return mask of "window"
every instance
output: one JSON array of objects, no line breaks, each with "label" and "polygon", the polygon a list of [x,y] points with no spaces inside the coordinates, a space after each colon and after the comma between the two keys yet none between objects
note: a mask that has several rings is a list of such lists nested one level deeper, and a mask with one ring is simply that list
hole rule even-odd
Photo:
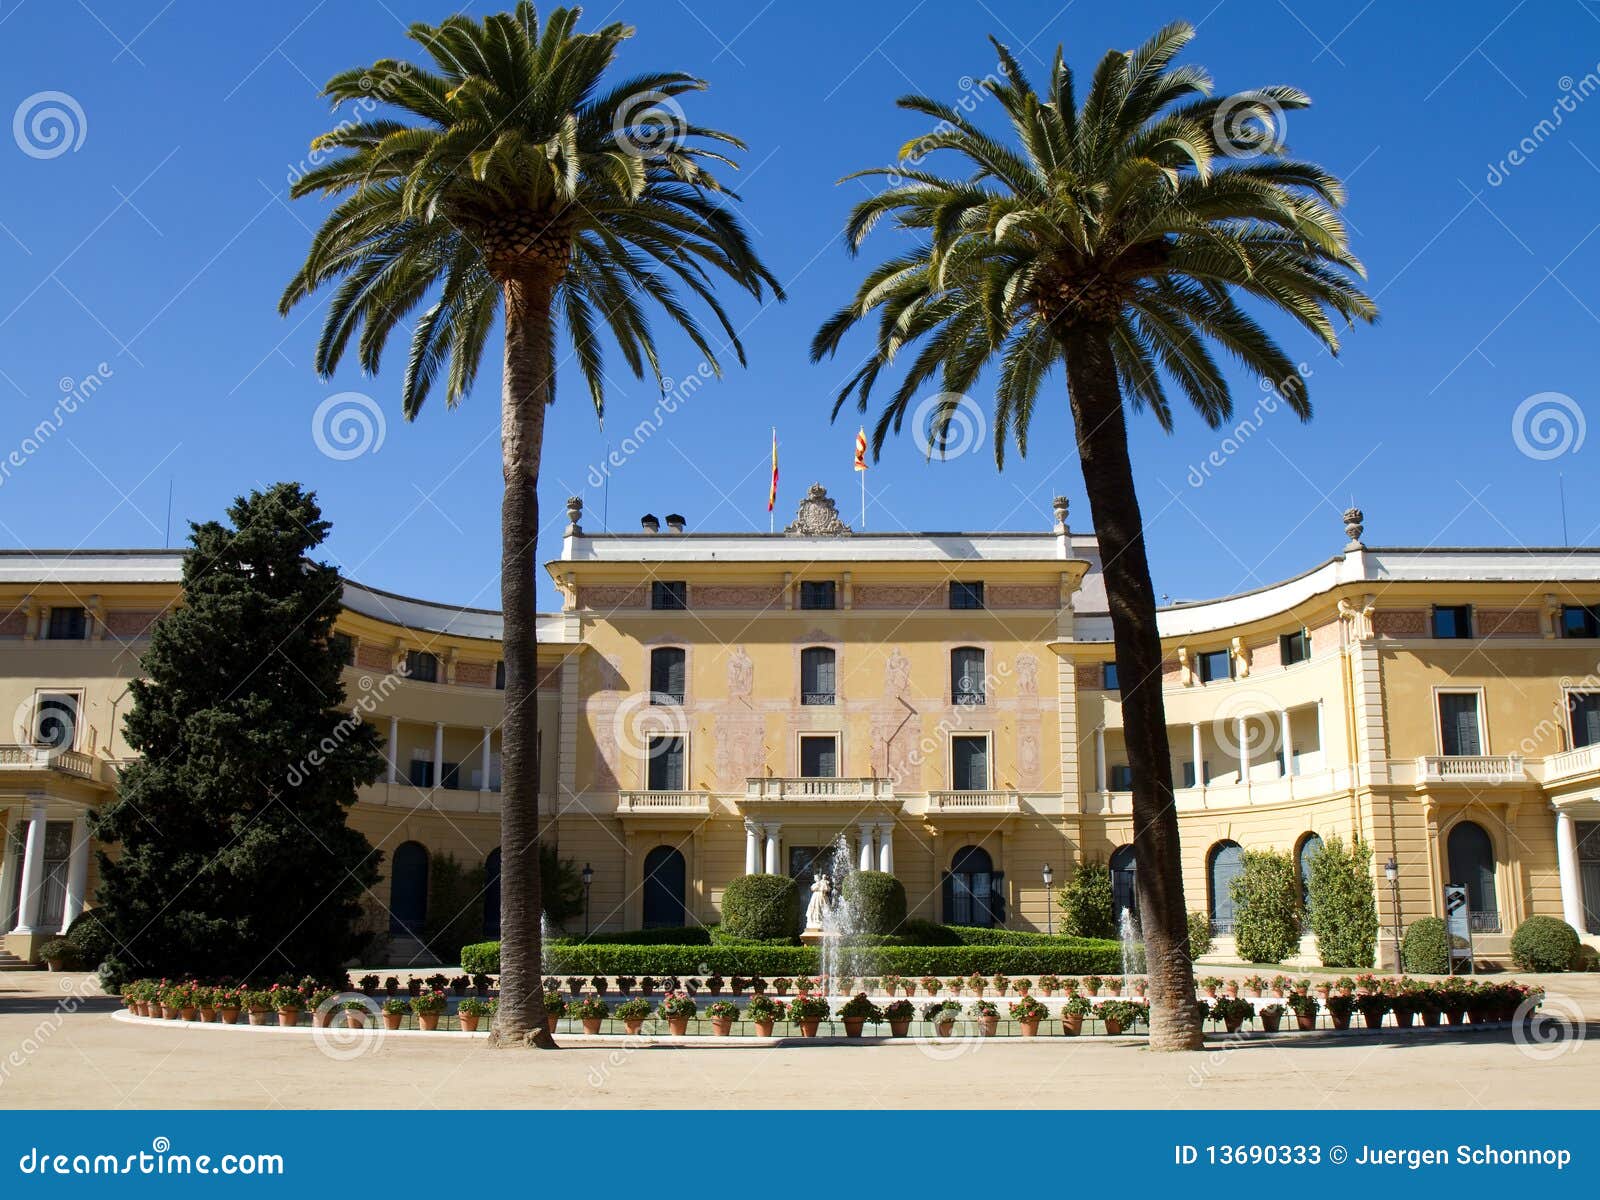
[{"label": "window", "polygon": [[830,579],[820,581],[801,581],[799,590],[800,608],[804,610],[833,610],[836,606],[836,591],[835,582]]},{"label": "window", "polygon": [[968,845],[962,848],[953,856],[951,869],[945,878],[943,892],[944,919],[946,924],[985,927],[1001,927],[1005,921],[1004,873],[994,871],[990,855],[979,846]]},{"label": "window", "polygon": [[1458,605],[1456,606],[1434,606],[1432,613],[1432,637],[1440,639],[1467,639],[1471,637],[1472,609],[1470,605]]},{"label": "window", "polygon": [[329,644],[330,650],[343,665],[350,665],[354,660],[354,639],[348,634],[336,632],[330,635]]},{"label": "window", "polygon": [[1491,840],[1483,828],[1472,821],[1461,821],[1450,831],[1447,843],[1450,877],[1446,882],[1467,887],[1471,928],[1477,932],[1499,933],[1500,929],[1496,887],[1495,857]]},{"label": "window", "polygon": [[686,653],[684,649],[676,647],[663,647],[650,651],[650,676],[651,704],[683,704],[685,700],[685,681]]},{"label": "window", "polygon": [[506,671],[505,662],[503,660],[496,662],[495,679],[495,689],[505,691],[506,683]]},{"label": "window", "polygon": [[1483,729],[1478,723],[1478,692],[1439,692],[1439,752],[1448,755],[1474,755],[1483,753]]},{"label": "window", "polygon": [[83,640],[86,635],[87,622],[85,609],[81,607],[50,607],[46,638],[53,640]]},{"label": "window", "polygon": [[1231,883],[1243,873],[1243,852],[1239,844],[1230,840],[1217,843],[1210,851],[1208,865],[1209,912],[1213,934],[1228,935],[1233,933],[1235,920],[1235,904],[1231,889]]},{"label": "window", "polygon": [[423,651],[408,651],[406,655],[406,674],[408,678],[423,682],[433,683],[438,681],[438,659],[434,653]]},{"label": "window", "polygon": [[686,610],[687,584],[683,581],[654,581],[652,585],[651,600],[651,608],[655,610]]},{"label": "window", "polygon": [[461,786],[460,775],[460,763],[446,762],[442,765],[441,780],[441,786],[446,789],[453,790],[459,790]]},{"label": "window", "polygon": [[833,778],[837,777],[838,757],[838,741],[836,735],[802,735],[799,742],[800,754],[800,775],[805,778]]},{"label": "window", "polygon": [[1120,691],[1120,685],[1117,664],[1113,662],[1102,664],[1102,686],[1105,691]]},{"label": "window", "polygon": [[76,694],[62,693],[42,693],[37,696],[32,731],[33,745],[56,750],[70,750],[75,749],[80,700]]},{"label": "window", "polygon": [[1301,839],[1297,855],[1301,888],[1301,905],[1303,918],[1308,917],[1310,905],[1310,882],[1312,861],[1323,846],[1323,841],[1320,836],[1313,832],[1307,832]]},{"label": "window", "polygon": [[1131,766],[1127,764],[1112,764],[1109,771],[1109,786],[1111,791],[1124,792],[1132,791],[1132,781]]},{"label": "window", "polygon": [[391,862],[390,930],[392,934],[421,938],[427,916],[428,894],[429,856],[427,851],[419,842],[407,841],[395,849]]},{"label": "window", "polygon": [[647,787],[651,791],[684,791],[685,767],[685,741],[681,736],[657,736],[650,739],[648,753]]},{"label": "window", "polygon": [[1307,661],[1311,655],[1311,648],[1308,630],[1302,629],[1296,633],[1281,635],[1279,639],[1281,665],[1288,666]]},{"label": "window", "polygon": [[434,784],[434,765],[431,760],[418,758],[410,761],[408,779],[412,786],[423,788],[431,788]]},{"label": "window", "polygon": [[952,581],[949,586],[949,608],[955,610],[979,610],[984,608],[984,586],[981,581],[971,582]]},{"label": "window", "polygon": [[952,762],[952,791],[986,791],[989,787],[988,756],[988,738],[981,735],[954,735],[951,740]]},{"label": "window", "polygon": [[1132,845],[1123,845],[1112,853],[1109,862],[1112,890],[1112,908],[1119,930],[1124,930],[1129,923],[1137,924],[1136,875],[1136,859]]},{"label": "window", "polygon": [[834,705],[836,698],[836,658],[834,650],[824,647],[808,647],[801,651],[801,705]]},{"label": "window", "polygon": [[957,705],[982,705],[986,703],[984,671],[984,651],[973,647],[961,647],[951,651],[952,702]]},{"label": "window", "polygon": [[1568,692],[1568,704],[1570,716],[1571,745],[1574,749],[1600,743],[1600,692]]},{"label": "window", "polygon": [[1593,606],[1575,606],[1569,605],[1562,608],[1561,629],[1562,636],[1568,638],[1593,638],[1600,637],[1600,610]]},{"label": "window", "polygon": [[1201,683],[1232,679],[1232,656],[1227,649],[1201,653],[1198,657],[1198,672]]}]

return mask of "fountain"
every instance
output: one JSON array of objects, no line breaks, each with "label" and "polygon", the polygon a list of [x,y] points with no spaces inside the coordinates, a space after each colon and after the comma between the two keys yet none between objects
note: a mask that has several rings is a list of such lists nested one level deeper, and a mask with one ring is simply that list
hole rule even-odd
[{"label": "fountain", "polygon": [[1122,969],[1126,992],[1132,993],[1132,980],[1136,976],[1144,973],[1144,956],[1143,947],[1139,939],[1131,907],[1124,907],[1120,913],[1119,930],[1121,946]]},{"label": "fountain", "polygon": [[855,917],[844,897],[846,881],[855,868],[844,834],[835,838],[831,852],[812,885],[812,893],[806,914],[806,928],[800,936],[803,944],[817,946],[819,950],[819,974],[824,994],[846,995],[849,989],[839,990],[840,980],[849,981],[863,974],[862,948],[854,943],[857,932]]}]

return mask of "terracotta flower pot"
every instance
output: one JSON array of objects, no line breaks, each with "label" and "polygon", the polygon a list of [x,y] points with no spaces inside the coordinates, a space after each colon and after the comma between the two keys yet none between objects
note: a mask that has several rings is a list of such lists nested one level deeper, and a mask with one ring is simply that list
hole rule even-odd
[{"label": "terracotta flower pot", "polygon": [[[770,1020],[756,1020],[754,1023],[757,1035],[761,1037],[769,1037],[773,1036],[774,1021]],[[635,1032],[635,1030],[630,1029],[630,1032]]]},{"label": "terracotta flower pot", "polygon": [[1237,982],[1230,981],[1224,984],[1224,991],[1225,995],[1231,998],[1237,998],[1239,994],[1239,986]]},{"label": "terracotta flower pot", "polygon": [[624,1023],[627,1034],[632,1035],[636,1035],[640,1032],[643,1022],[642,1018],[634,1018],[632,1019],[625,1019]]},{"label": "terracotta flower pot", "polygon": [[227,1006],[217,1009],[217,1014],[223,1024],[233,1024],[237,1022],[240,1011],[237,1007]]},{"label": "terracotta flower pot", "polygon": [[266,1025],[272,1015],[271,1011],[267,1009],[250,1009],[248,1017],[250,1025]]},{"label": "terracotta flower pot", "polygon": [[1122,1031],[1122,1025],[1120,1021],[1114,1018],[1106,1017],[1104,1022],[1107,1035],[1119,1035]]},{"label": "terracotta flower pot", "polygon": [[847,1037],[860,1037],[864,1026],[865,1018],[842,1018],[845,1031]]},{"label": "terracotta flower pot", "polygon": [[997,1015],[986,1015],[979,1018],[980,1035],[986,1037],[993,1037],[997,1032],[999,1019]]},{"label": "terracotta flower pot", "polygon": [[1316,1018],[1315,1014],[1302,1013],[1296,1013],[1296,1019],[1298,1028],[1302,1031],[1311,1031],[1315,1029],[1316,1025]]},{"label": "terracotta flower pot", "polygon": [[1466,1019],[1466,1014],[1465,1010],[1457,1009],[1452,1009],[1446,1013],[1448,1024],[1454,1026],[1463,1024]]},{"label": "terracotta flower pot", "polygon": [[1021,1032],[1021,1036],[1030,1038],[1037,1036],[1040,1022],[1038,1018],[1028,1020],[1019,1021],[1019,1025]]},{"label": "terracotta flower pot", "polygon": [[213,1006],[200,1006],[199,1012],[202,1023],[206,1023],[215,1022],[217,1017],[216,1010]]},{"label": "terracotta flower pot", "polygon": [[1362,1015],[1366,1028],[1378,1028],[1382,1026],[1383,1022],[1383,1012],[1363,1011]]},{"label": "terracotta flower pot", "polygon": [[1277,1032],[1280,1027],[1282,1012],[1263,1012],[1258,1013],[1264,1031],[1270,1033]]},{"label": "terracotta flower pot", "polygon": [[1487,1024],[1491,1015],[1487,1009],[1481,1008],[1474,1008],[1469,1010],[1470,1016],[1470,1020],[1472,1024]]},{"label": "terracotta flower pot", "polygon": [[1046,997],[1050,997],[1054,995],[1055,989],[1052,987],[1041,987],[1042,994]]},{"label": "terracotta flower pot", "polygon": [[364,1029],[368,1027],[367,1013],[363,1010],[345,1010],[343,1014],[343,1026],[350,1029]]},{"label": "terracotta flower pot", "polygon": [[1415,1013],[1410,1010],[1397,1010],[1395,1013],[1396,1024],[1400,1027],[1410,1027],[1414,1024]]},{"label": "terracotta flower pot", "polygon": [[914,996],[916,989],[915,985],[907,984],[902,986],[902,995],[908,998]]},{"label": "terracotta flower pot", "polygon": [[1082,1014],[1063,1013],[1061,1017],[1065,1036],[1080,1036],[1083,1019]]},{"label": "terracotta flower pot", "polygon": [[163,1019],[170,1020],[174,1020],[178,1018],[178,1009],[173,1006],[163,1004],[161,1007],[161,1015]]},{"label": "terracotta flower pot", "polygon": [[277,1020],[280,1027],[291,1027],[295,1026],[299,1023],[300,1013],[300,1009],[287,1009],[285,1010],[279,1010],[277,1014]]},{"label": "terracotta flower pot", "polygon": [[820,1022],[818,1019],[807,1019],[799,1022],[802,1036],[812,1038],[818,1036],[818,1030]]},{"label": "terracotta flower pot", "polygon": [[193,1022],[199,1020],[199,1012],[197,1007],[193,1006],[183,1006],[179,1011],[182,1020],[186,1022]]},{"label": "terracotta flower pot", "polygon": [[439,1023],[440,1014],[436,1012],[417,1013],[418,1024],[420,1028],[425,1031],[436,1031]]},{"label": "terracotta flower pot", "polygon": [[891,1021],[888,1023],[891,1037],[898,1038],[905,1038],[908,1034],[910,1024],[909,1020]]},{"label": "terracotta flower pot", "polygon": [[1208,998],[1215,998],[1217,995],[1217,987],[1207,985],[1203,989],[1204,995]]},{"label": "terracotta flower pot", "polygon": [[670,1033],[675,1036],[683,1036],[687,1034],[688,1024],[688,1017],[668,1017],[667,1022]]},{"label": "terracotta flower pot", "polygon": [[1330,1013],[1333,1026],[1336,1030],[1348,1030],[1350,1023],[1350,1017],[1349,1013],[1343,1014]]},{"label": "terracotta flower pot", "polygon": [[332,1012],[314,1011],[312,1015],[312,1023],[314,1028],[327,1028],[331,1025]]},{"label": "terracotta flower pot", "polygon": [[557,1015],[547,1013],[547,1031],[552,1035],[556,1034],[559,1018]]},{"label": "terracotta flower pot", "polygon": [[600,1034],[602,1018],[596,1017],[585,1017],[581,1019],[583,1031],[587,1034]]},{"label": "terracotta flower pot", "polygon": [[733,1022],[732,1018],[724,1017],[713,1017],[711,1021],[714,1035],[725,1037],[731,1035]]},{"label": "terracotta flower pot", "polygon": [[954,1024],[954,1020],[939,1021],[935,1025],[935,1029],[937,1037],[946,1038],[952,1036]]},{"label": "terracotta flower pot", "polygon": [[1224,1023],[1226,1032],[1230,1034],[1239,1032],[1244,1019],[1242,1015],[1239,1016],[1231,1016],[1225,1019]]},{"label": "terracotta flower pot", "polygon": [[1435,1027],[1440,1025],[1442,1014],[1439,1010],[1423,1010],[1421,1014],[1422,1023],[1424,1026]]},{"label": "terracotta flower pot", "polygon": [[386,1012],[382,1014],[385,1029],[389,1031],[395,1031],[400,1030],[403,1014],[398,1013],[390,1013]]}]

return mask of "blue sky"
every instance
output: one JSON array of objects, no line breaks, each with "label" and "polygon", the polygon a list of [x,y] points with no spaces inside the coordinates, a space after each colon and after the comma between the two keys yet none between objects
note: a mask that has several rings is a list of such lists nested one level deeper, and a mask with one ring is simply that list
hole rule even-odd
[{"label": "blue sky", "polygon": [[[763,530],[770,427],[782,442],[781,519],[813,479],[827,484],[855,520],[854,416],[827,417],[845,362],[810,366],[805,351],[816,325],[847,295],[863,265],[845,255],[837,230],[863,185],[834,182],[852,169],[884,162],[926,123],[893,107],[905,91],[959,101],[993,65],[985,34],[1007,41],[1039,78],[1058,41],[1084,75],[1108,46],[1130,46],[1180,16],[1200,25],[1191,53],[1228,90],[1285,82],[1309,91],[1316,106],[1288,118],[1289,146],[1349,180],[1352,234],[1384,313],[1377,327],[1352,330],[1336,363],[1286,322],[1273,325],[1311,372],[1312,424],[1260,410],[1257,380],[1238,377],[1238,414],[1253,430],[1235,449],[1186,412],[1172,436],[1135,417],[1134,453],[1158,593],[1187,599],[1244,589],[1298,572],[1340,548],[1340,509],[1357,500],[1372,544],[1561,544],[1558,480],[1564,475],[1569,540],[1600,541],[1600,497],[1589,483],[1600,446],[1583,419],[1596,397],[1600,256],[1600,94],[1600,4],[1570,0],[1524,3],[1058,3],[657,2],[589,7],[585,26],[619,18],[638,26],[620,69],[681,68],[707,78],[710,91],[688,99],[691,119],[739,133],[750,145],[739,184],[760,251],[790,292],[787,305],[763,307],[729,294],[751,362],[693,396],[598,490],[586,480],[657,399],[615,364],[605,434],[570,372],[546,430],[543,556],[554,555],[565,496],[584,492],[590,525],[635,530],[640,513],[681,511],[694,529]],[[9,546],[160,546],[171,489],[173,541],[245,488],[289,477],[315,487],[337,528],[327,550],[349,574],[373,585],[465,604],[497,607],[499,371],[491,360],[476,392],[454,413],[436,401],[410,426],[398,418],[399,354],[373,379],[351,366],[326,383],[309,366],[322,304],[279,319],[275,303],[322,213],[319,201],[288,202],[287,185],[311,138],[334,122],[318,88],[334,71],[409,52],[403,24],[446,16],[447,4],[383,0],[289,0],[271,5],[0,2],[0,116],[14,116],[0,146],[0,459],[24,447],[0,475],[0,541]],[[1044,529],[1052,494],[1069,495],[1078,527],[1088,519],[1059,375],[1035,419],[1031,453],[997,473],[986,444],[949,462],[927,462],[910,436],[889,443],[871,475],[871,528]],[[323,454],[312,431],[319,405],[354,390],[383,412],[382,442],[349,459]],[[41,446],[26,450],[28,432],[53,417],[68,385],[99,371],[101,383]],[[30,119],[53,105],[75,126],[66,150]],[[667,373],[684,379],[700,361],[686,342],[665,340]],[[875,237],[868,261],[894,244]]]}]

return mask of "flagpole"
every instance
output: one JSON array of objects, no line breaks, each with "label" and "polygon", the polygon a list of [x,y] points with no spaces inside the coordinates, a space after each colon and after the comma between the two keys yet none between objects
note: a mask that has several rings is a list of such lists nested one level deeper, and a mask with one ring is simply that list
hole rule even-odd
[{"label": "flagpole", "polygon": [[863,529],[867,529],[866,498],[866,486],[865,488],[866,475],[866,471],[860,471],[861,489],[861,525]]}]

